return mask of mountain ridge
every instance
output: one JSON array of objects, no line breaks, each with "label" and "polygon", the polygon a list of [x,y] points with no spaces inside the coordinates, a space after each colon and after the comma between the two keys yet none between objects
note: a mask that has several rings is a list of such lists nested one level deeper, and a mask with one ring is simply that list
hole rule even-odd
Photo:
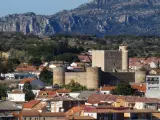
[{"label": "mountain ridge", "polygon": [[81,5],[77,8],[70,10],[64,10],[57,13],[53,15],[36,15],[35,13],[31,12],[26,13],[22,14],[15,14],[6,16],[0,18],[0,31],[11,31],[22,32],[26,34],[31,33],[38,35],[52,35],[57,33],[66,34],[82,34],[102,36],[107,35],[155,35],[159,36],[160,24],[160,0],[92,0],[91,2]]}]

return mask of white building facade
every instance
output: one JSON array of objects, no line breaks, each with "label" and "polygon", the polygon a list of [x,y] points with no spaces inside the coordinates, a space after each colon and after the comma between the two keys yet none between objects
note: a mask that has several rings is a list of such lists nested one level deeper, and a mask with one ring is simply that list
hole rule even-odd
[{"label": "white building facade", "polygon": [[160,98],[160,75],[147,75],[146,78],[146,92],[145,96],[149,98]]},{"label": "white building facade", "polygon": [[8,99],[9,101],[20,102],[24,102],[25,100],[25,93],[8,93]]}]

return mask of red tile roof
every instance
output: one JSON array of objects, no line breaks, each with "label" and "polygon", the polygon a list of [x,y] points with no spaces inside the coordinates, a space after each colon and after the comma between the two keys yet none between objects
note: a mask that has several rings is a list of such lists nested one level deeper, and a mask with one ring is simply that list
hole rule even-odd
[{"label": "red tile roof", "polygon": [[58,93],[70,93],[72,91],[70,90],[64,89],[60,89],[55,91]]},{"label": "red tile roof", "polygon": [[18,84],[24,84],[28,82],[33,82],[31,81],[36,80],[36,78],[25,78]]},{"label": "red tile roof", "polygon": [[90,116],[72,116],[67,119],[69,120],[74,120],[72,119],[77,120],[95,120],[97,119]]},{"label": "red tile roof", "polygon": [[[146,92],[146,84],[133,84],[130,86],[134,89],[136,89],[141,92]],[[101,88],[101,91],[110,91],[116,88],[116,86],[105,86]],[[99,89],[96,90],[99,91],[100,91],[100,87]]]},{"label": "red tile roof", "polygon": [[48,95],[56,95],[56,91],[51,91],[53,90],[49,91],[41,91],[40,90],[39,95],[45,95],[43,96]]},{"label": "red tile roof", "polygon": [[133,84],[130,86],[134,89],[136,89],[141,92],[146,92],[146,84]]},{"label": "red tile roof", "polygon": [[72,116],[76,113],[81,111],[82,110],[83,110],[85,105],[79,105],[81,106],[76,106],[71,108],[71,109],[66,112],[65,113],[66,116]]},{"label": "red tile roof", "polygon": [[30,109],[32,108],[40,102],[39,100],[32,100],[28,102],[23,104],[23,108]]},{"label": "red tile roof", "polygon": [[116,86],[105,86],[96,90],[99,91],[100,91],[101,88],[101,91],[110,91],[116,88]]},{"label": "red tile roof", "polygon": [[23,110],[22,113],[22,117],[65,117],[65,113],[61,112],[55,112],[57,113],[53,112],[55,113],[47,112],[41,112],[43,113],[36,111],[38,110]]},{"label": "red tile roof", "polygon": [[33,66],[20,66],[16,68],[16,71],[37,71],[37,67]]},{"label": "red tile roof", "polygon": [[92,94],[88,99],[88,103],[94,103],[92,104],[96,103],[100,103],[101,101],[105,101],[105,99],[110,95],[98,94]]},{"label": "red tile roof", "polygon": [[139,102],[154,103],[159,103],[160,99],[152,98],[141,97],[135,96],[122,96],[112,95],[98,94],[93,94],[89,97],[88,102],[89,103],[94,103],[92,104],[107,102],[114,102],[118,99],[122,99],[127,102],[134,102],[132,103]]},{"label": "red tile roof", "polygon": [[78,55],[79,60],[82,62],[91,62],[92,56],[90,55]]}]

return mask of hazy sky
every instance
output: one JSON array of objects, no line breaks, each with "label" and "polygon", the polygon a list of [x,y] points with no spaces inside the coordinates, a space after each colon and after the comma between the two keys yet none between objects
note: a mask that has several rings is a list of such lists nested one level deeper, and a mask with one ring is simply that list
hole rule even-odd
[{"label": "hazy sky", "polygon": [[0,2],[0,16],[2,16],[15,13],[20,13],[31,12],[35,12],[37,14],[41,14],[50,15],[62,10],[66,9],[67,10],[75,8],[84,3],[88,2],[90,0],[0,0],[1,4]]}]

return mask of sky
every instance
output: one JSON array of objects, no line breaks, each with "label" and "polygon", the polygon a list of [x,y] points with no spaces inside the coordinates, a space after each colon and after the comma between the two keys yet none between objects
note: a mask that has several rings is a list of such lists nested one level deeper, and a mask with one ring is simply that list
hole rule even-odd
[{"label": "sky", "polygon": [[84,3],[88,2],[90,0],[0,0],[1,4],[0,5],[0,16],[4,16],[9,14],[20,13],[31,12],[35,12],[36,14],[51,15],[57,12],[64,10],[69,10],[75,8]]}]

